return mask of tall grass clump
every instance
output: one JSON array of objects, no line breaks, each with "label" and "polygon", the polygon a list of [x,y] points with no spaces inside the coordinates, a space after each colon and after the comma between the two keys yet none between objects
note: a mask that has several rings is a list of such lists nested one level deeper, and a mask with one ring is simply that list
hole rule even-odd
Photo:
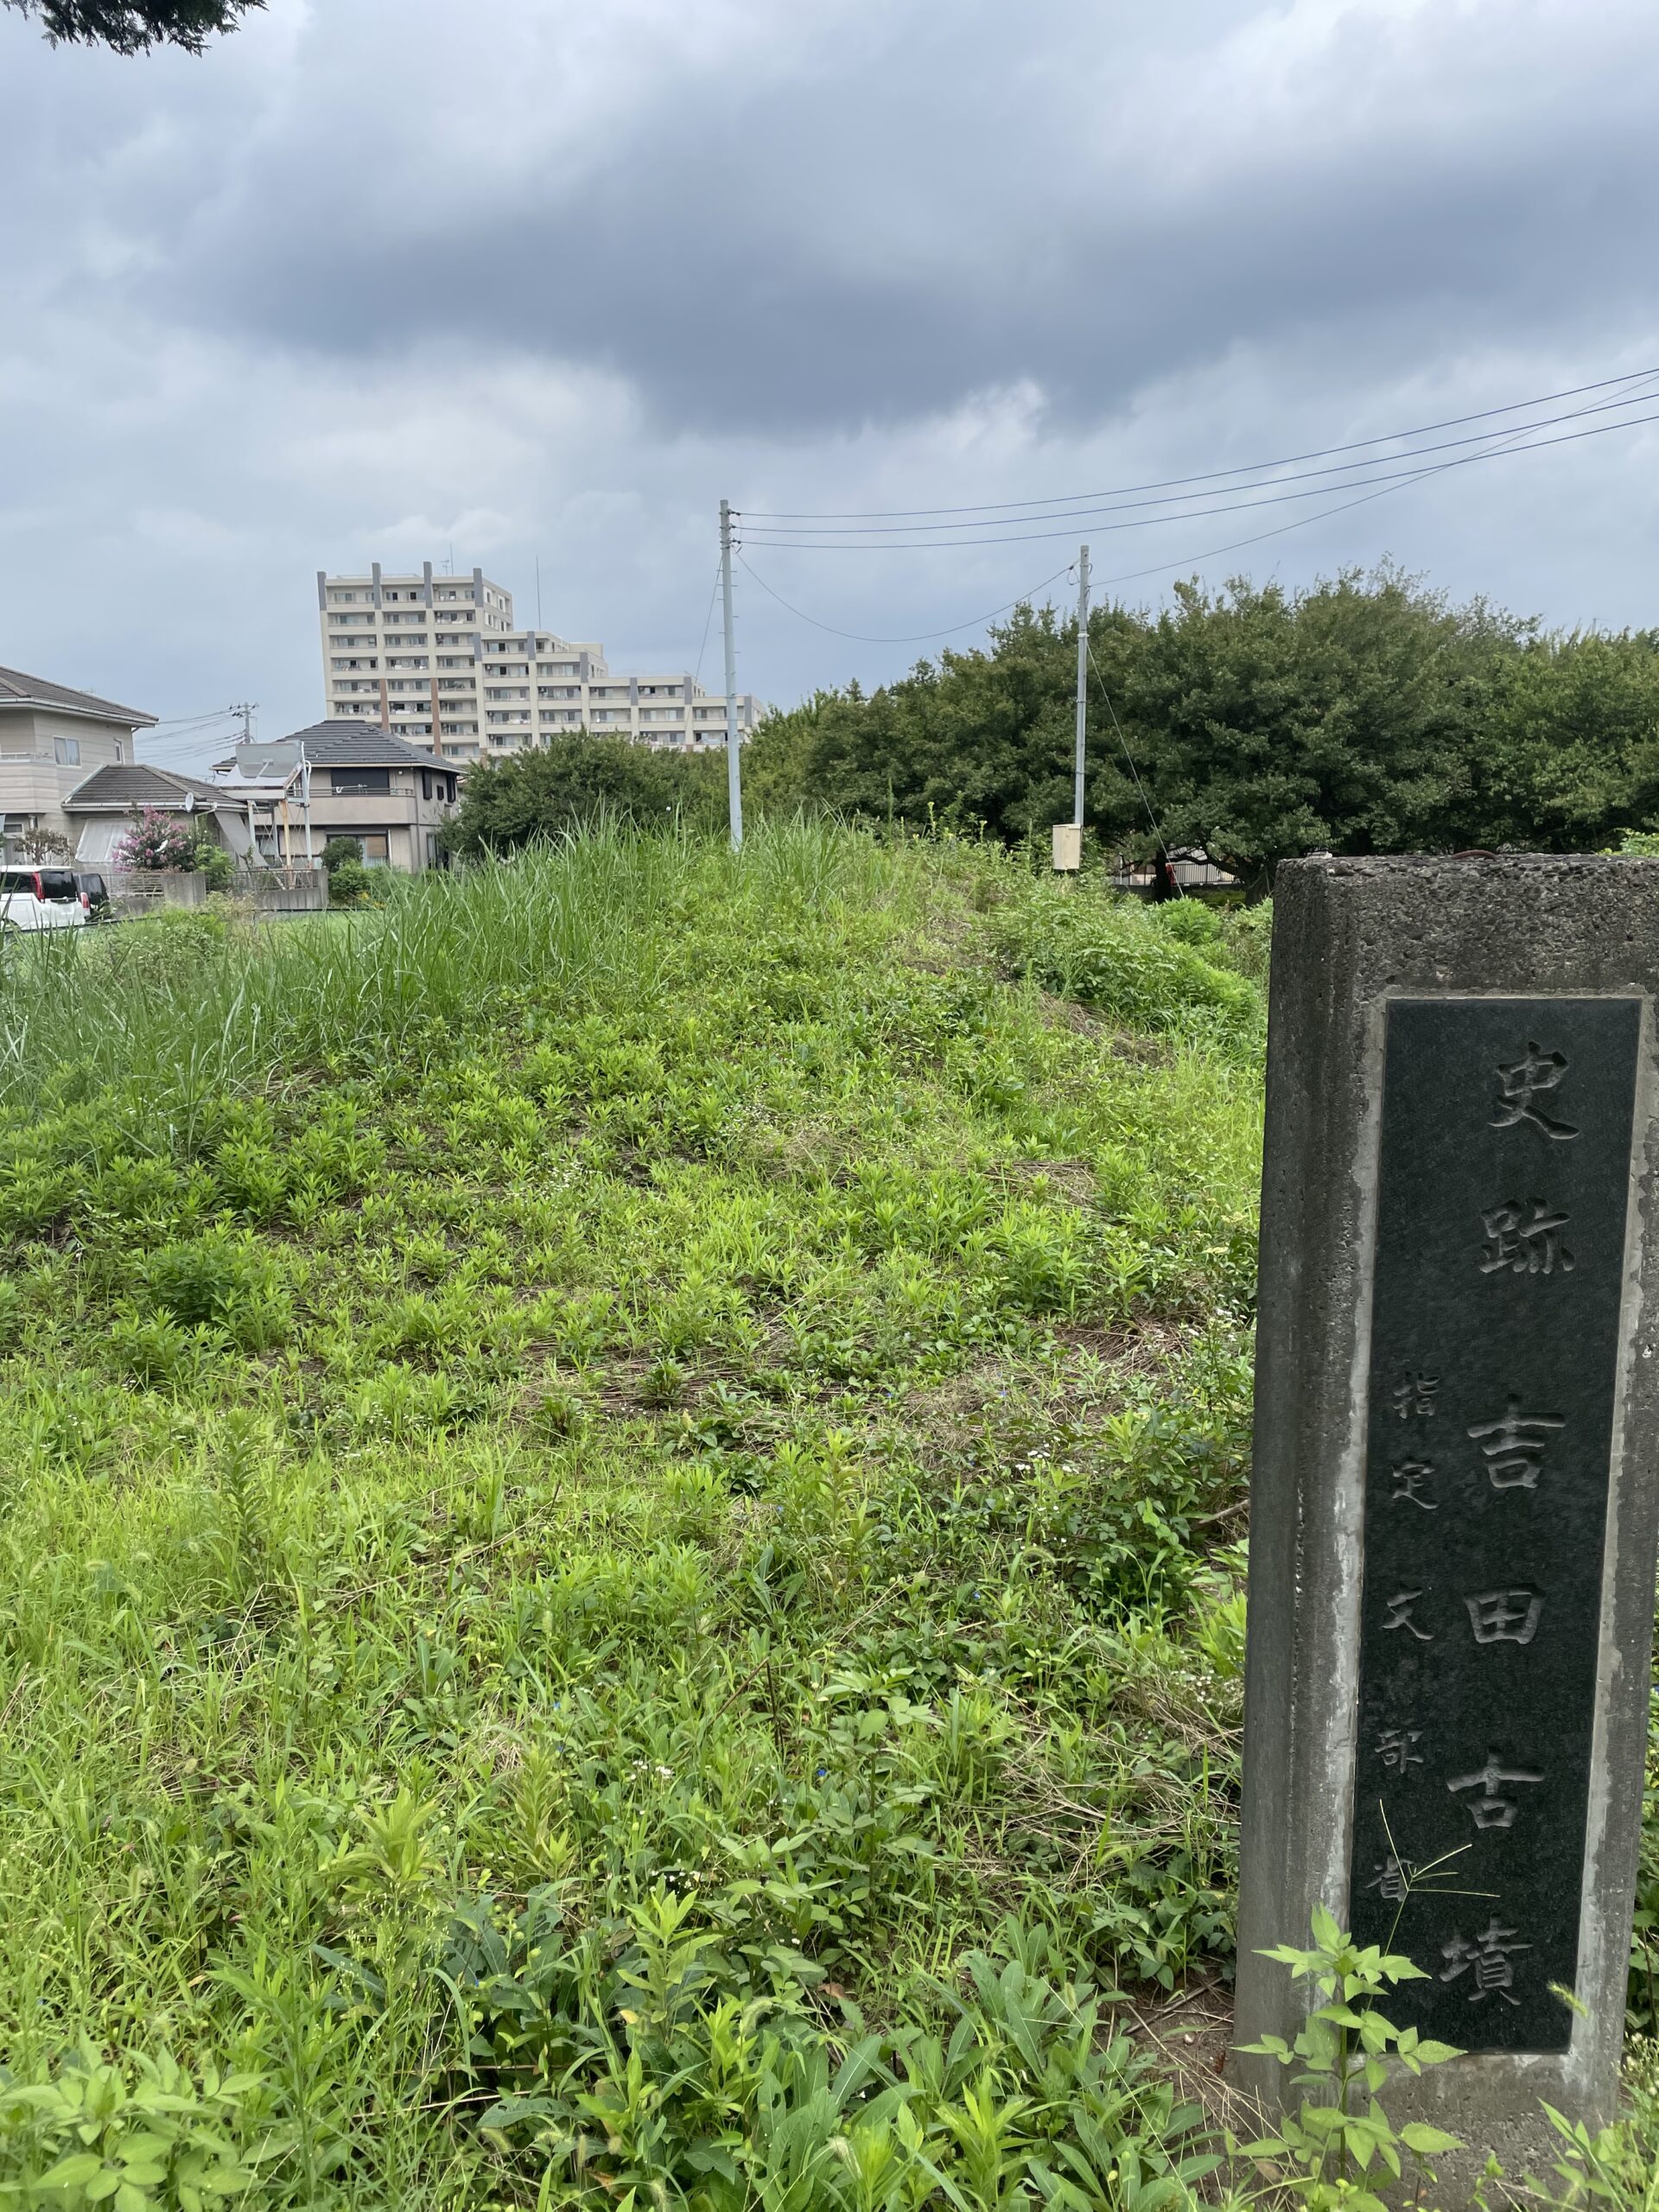
[{"label": "tall grass clump", "polygon": [[997,941],[1008,965],[1051,992],[1088,1006],[1128,1028],[1237,1042],[1260,1034],[1265,1012],[1261,991],[1233,963],[1220,918],[1194,901],[1151,910],[1133,898],[1116,896],[1084,881],[1071,885],[1040,880],[1023,883],[998,916]]},{"label": "tall grass clump", "polygon": [[603,821],[582,835],[530,850],[514,861],[385,881],[385,903],[367,914],[302,919],[238,931],[209,919],[204,928],[143,923],[82,938],[70,932],[12,952],[0,973],[0,1110],[15,1122],[95,1100],[100,1122],[154,1147],[191,1147],[210,1100],[276,1086],[322,1067],[360,1069],[536,1001],[557,1005],[610,979],[649,980],[677,906],[722,879],[730,895],[765,909],[782,889],[810,901],[830,894],[857,871],[870,883],[885,872],[875,849],[805,822],[758,834],[740,861],[709,840],[640,833]]}]

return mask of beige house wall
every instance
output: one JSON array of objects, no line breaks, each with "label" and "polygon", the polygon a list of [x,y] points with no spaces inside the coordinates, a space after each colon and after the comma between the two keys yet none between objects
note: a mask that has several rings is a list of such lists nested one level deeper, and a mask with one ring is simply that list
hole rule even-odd
[{"label": "beige house wall", "polygon": [[[388,864],[403,872],[419,873],[433,863],[428,851],[428,836],[435,836],[454,810],[448,801],[422,796],[419,770],[393,767],[391,771],[389,795],[333,791],[331,768],[314,765],[310,772],[313,859],[319,860],[330,836],[385,835],[389,840]],[[289,804],[289,816],[294,865],[302,865],[304,854],[304,812],[296,783]],[[279,813],[276,851],[279,858],[283,852]]]},{"label": "beige house wall", "polygon": [[31,830],[48,830],[75,843],[79,829],[64,812],[63,801],[99,767],[132,760],[136,757],[130,726],[44,707],[0,708],[0,814],[4,817],[6,850],[13,851],[21,835]]}]

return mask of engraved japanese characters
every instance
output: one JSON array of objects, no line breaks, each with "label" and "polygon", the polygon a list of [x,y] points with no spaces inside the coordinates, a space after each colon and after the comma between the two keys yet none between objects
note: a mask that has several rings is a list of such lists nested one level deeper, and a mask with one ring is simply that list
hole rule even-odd
[{"label": "engraved japanese characters", "polygon": [[1408,1953],[1429,1978],[1402,1989],[1402,2009],[1427,2031],[1469,2050],[1565,2050],[1572,2014],[1551,1988],[1575,1980],[1639,1020],[1635,1000],[1395,1000],[1387,1009],[1373,1298],[1350,1917],[1358,1937]]}]

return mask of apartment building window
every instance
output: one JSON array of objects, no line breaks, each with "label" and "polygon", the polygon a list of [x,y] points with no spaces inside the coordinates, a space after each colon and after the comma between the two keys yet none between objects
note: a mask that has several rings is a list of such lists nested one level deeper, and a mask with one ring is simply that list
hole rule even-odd
[{"label": "apartment building window", "polygon": [[350,795],[390,796],[390,769],[383,767],[351,766],[331,769],[331,791],[334,796]]},{"label": "apartment building window", "polygon": [[389,669],[419,670],[426,669],[429,664],[425,655],[416,656],[403,655],[389,657],[386,664]]},{"label": "apartment building window", "polygon": [[79,765],[80,757],[79,741],[75,739],[60,737],[54,740],[54,750],[56,761],[59,765]]},{"label": "apartment building window", "polygon": [[491,701],[527,700],[531,695],[527,685],[486,685],[485,696]]}]

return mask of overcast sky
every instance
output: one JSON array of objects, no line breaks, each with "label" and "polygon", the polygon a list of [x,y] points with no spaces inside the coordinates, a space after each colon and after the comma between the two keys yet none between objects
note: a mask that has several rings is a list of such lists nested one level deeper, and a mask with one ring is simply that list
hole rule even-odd
[{"label": "overcast sky", "polygon": [[[710,602],[720,496],[747,510],[917,509],[1061,496],[1319,448],[1657,365],[1659,10],[1645,0],[278,0],[200,60],[50,49],[30,21],[0,10],[0,661],[178,719],[250,697],[270,735],[321,713],[315,570],[475,563],[515,593],[519,620],[544,626],[606,645],[613,669],[695,665]],[[1181,571],[1305,579],[1388,554],[1462,597],[1479,592],[1560,624],[1658,621],[1659,423],[1448,474],[1240,551],[1195,558],[1245,528],[1204,518],[1089,535],[1097,575],[1156,570],[1119,588],[1154,601]],[[936,645],[857,642],[830,630],[908,637],[983,615],[1065,565],[1071,541],[831,553],[760,545],[749,524],[752,570],[830,629],[809,627],[739,571],[740,684],[785,704],[820,685],[882,680]],[[701,670],[720,685],[717,623]]]}]

